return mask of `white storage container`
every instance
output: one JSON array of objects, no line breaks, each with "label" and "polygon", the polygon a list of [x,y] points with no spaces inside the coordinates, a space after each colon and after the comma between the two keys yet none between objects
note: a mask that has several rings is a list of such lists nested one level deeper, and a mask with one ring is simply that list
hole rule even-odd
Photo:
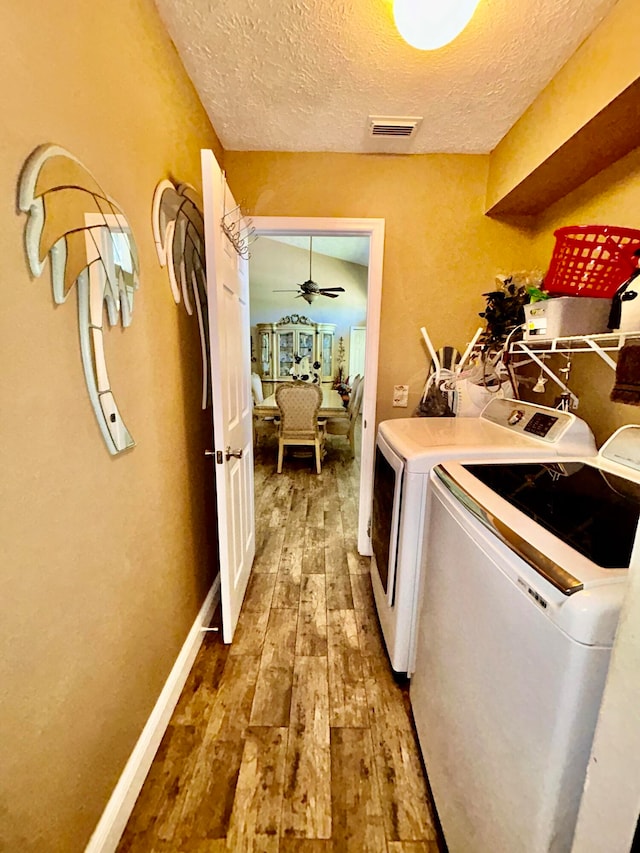
[{"label": "white storage container", "polygon": [[544,300],[524,306],[525,314],[525,325],[524,340],[534,341],[562,337],[606,333],[611,304],[611,300],[606,298],[574,297],[568,296]]}]

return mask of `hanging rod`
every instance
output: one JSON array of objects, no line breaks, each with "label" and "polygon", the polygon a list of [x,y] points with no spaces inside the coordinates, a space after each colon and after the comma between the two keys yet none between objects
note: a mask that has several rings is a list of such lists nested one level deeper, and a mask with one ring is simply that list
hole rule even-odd
[{"label": "hanging rod", "polygon": [[578,399],[569,388],[544,362],[538,355],[566,355],[582,352],[595,352],[612,370],[616,370],[616,361],[607,353],[619,351],[629,340],[640,340],[640,330],[631,332],[613,332],[601,334],[560,337],[543,340],[519,340],[509,343],[509,353],[514,354],[522,354],[535,363],[569,396],[571,407],[576,408],[578,404]]},{"label": "hanging rod", "polygon": [[595,352],[614,370],[617,363],[606,353],[619,351],[630,340],[640,340],[640,331],[630,331],[628,332],[614,332],[602,334],[561,337],[543,340],[523,340],[513,341],[509,346],[509,353],[524,353],[531,356],[535,353],[542,354],[589,352]]}]

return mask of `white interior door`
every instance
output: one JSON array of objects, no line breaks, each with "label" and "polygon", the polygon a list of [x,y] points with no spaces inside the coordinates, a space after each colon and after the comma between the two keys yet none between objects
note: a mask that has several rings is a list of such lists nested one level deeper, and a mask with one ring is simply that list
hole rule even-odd
[{"label": "white interior door", "polygon": [[350,330],[349,355],[349,377],[352,381],[355,376],[360,375],[364,375],[365,371],[366,337],[366,327],[362,326],[353,326]]},{"label": "white interior door", "polygon": [[250,342],[248,261],[240,256],[221,227],[223,215],[236,207],[221,170],[211,150],[202,150],[203,192],[212,383],[214,455],[211,461],[215,464],[223,634],[225,644],[232,641],[255,554],[255,528],[253,479],[252,404],[250,389]]}]

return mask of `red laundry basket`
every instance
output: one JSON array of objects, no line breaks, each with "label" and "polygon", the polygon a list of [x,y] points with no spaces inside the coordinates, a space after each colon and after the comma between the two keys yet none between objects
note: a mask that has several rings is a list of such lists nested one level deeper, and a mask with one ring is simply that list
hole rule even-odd
[{"label": "red laundry basket", "polygon": [[636,267],[638,262],[633,253],[640,247],[640,230],[611,226],[590,225],[586,226],[570,226],[557,229],[554,233],[556,241],[548,272],[544,280],[544,287],[549,293],[578,296],[611,298]]}]

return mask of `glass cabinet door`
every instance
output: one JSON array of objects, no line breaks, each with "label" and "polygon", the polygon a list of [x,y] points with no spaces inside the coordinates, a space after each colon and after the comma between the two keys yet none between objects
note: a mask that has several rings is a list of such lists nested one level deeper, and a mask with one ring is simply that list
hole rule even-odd
[{"label": "glass cabinet door", "polygon": [[313,333],[300,331],[298,334],[299,335],[298,344],[298,354],[301,358],[308,357],[310,362],[313,362],[314,352],[314,340],[315,336]]},{"label": "glass cabinet door", "polygon": [[277,332],[278,344],[278,378],[289,378],[291,369],[294,363],[294,335],[293,331]]},{"label": "glass cabinet door", "polygon": [[271,336],[270,332],[261,332],[259,338],[260,361],[262,370],[262,376],[267,377],[271,376],[271,354],[270,350]]},{"label": "glass cabinet door", "polygon": [[321,362],[322,378],[333,378],[333,373],[332,357],[333,349],[333,333],[322,333],[321,346]]}]

